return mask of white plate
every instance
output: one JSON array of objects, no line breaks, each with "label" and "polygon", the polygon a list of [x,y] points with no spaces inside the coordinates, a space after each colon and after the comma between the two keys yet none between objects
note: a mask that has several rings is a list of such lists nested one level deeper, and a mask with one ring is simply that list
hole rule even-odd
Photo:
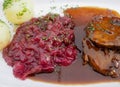
[{"label": "white plate", "polygon": [[[74,6],[74,7],[79,5],[80,6],[92,6],[103,7],[113,9],[119,12],[120,12],[120,0],[33,0],[34,4],[33,2],[35,9],[35,16],[38,16],[43,15],[49,12],[53,12],[62,14],[62,10],[67,7]],[[28,79],[24,81],[22,81],[18,79],[15,78],[12,73],[12,68],[8,66],[7,65],[3,59],[2,58],[1,54],[0,53],[0,87],[66,87],[66,85],[60,85],[53,84],[42,82],[36,82]],[[74,85],[74,87],[104,87],[108,86],[109,87],[120,87],[120,82],[112,82],[114,83],[110,82],[112,83],[103,83],[97,84],[81,85]],[[4,16],[2,10],[2,6],[3,0],[0,0],[0,19],[1,19],[7,22],[7,21]],[[67,85],[69,87],[73,87],[73,85]],[[51,9],[55,7],[58,7],[54,9]]]}]

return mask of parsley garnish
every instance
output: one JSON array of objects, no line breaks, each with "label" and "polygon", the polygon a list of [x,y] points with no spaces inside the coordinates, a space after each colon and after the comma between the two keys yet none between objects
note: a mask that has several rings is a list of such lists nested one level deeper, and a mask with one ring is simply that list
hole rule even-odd
[{"label": "parsley garnish", "polygon": [[44,37],[43,35],[42,40],[47,40],[48,39],[45,35]]},{"label": "parsley garnish", "polygon": [[91,25],[87,28],[91,31],[94,31],[95,29],[93,25],[94,24],[89,24]]},{"label": "parsley garnish", "polygon": [[23,10],[16,14],[18,16],[23,16],[25,12],[27,12],[28,9],[24,7]]},{"label": "parsley garnish", "polygon": [[4,0],[3,6],[3,10],[4,9],[8,8],[8,6],[11,6],[13,2],[21,1],[19,0]]},{"label": "parsley garnish", "polygon": [[13,0],[4,0],[3,7],[3,9],[5,9],[11,4]]}]

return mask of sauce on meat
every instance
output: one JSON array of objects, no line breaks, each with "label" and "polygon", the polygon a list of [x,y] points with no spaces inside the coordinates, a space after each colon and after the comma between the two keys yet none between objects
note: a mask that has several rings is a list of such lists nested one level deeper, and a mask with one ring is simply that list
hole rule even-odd
[{"label": "sauce on meat", "polygon": [[[70,14],[68,15],[72,16],[72,20],[73,20],[76,26],[75,29],[75,43],[78,48],[81,51],[78,54],[77,58],[70,66],[64,67],[58,67],[56,71],[57,72],[49,73],[45,73],[35,74],[35,75],[30,77],[30,79],[38,81],[50,82],[51,83],[68,84],[85,84],[107,82],[113,82],[118,81],[116,82],[120,81],[120,77],[116,78],[112,78],[109,76],[104,76],[94,71],[89,65],[85,65],[85,66],[83,65],[82,54],[82,41],[85,35],[85,33],[84,29],[89,22],[92,18],[98,15],[101,16],[101,15],[108,16],[115,16],[119,17],[119,14],[115,11],[107,9],[98,8],[90,7],[79,7],[77,8],[71,8],[64,11],[65,14]],[[93,54],[94,56],[94,53]]]}]

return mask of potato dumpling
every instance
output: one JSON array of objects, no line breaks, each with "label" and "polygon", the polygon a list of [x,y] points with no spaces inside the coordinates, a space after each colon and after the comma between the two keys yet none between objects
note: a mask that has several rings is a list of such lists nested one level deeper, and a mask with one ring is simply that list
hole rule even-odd
[{"label": "potato dumpling", "polygon": [[10,41],[11,35],[9,28],[4,22],[0,20],[0,50],[1,50],[8,45]]},{"label": "potato dumpling", "polygon": [[7,19],[11,22],[15,24],[20,24],[29,20],[33,17],[33,5],[31,1],[32,0],[4,0],[3,6],[3,10]]}]

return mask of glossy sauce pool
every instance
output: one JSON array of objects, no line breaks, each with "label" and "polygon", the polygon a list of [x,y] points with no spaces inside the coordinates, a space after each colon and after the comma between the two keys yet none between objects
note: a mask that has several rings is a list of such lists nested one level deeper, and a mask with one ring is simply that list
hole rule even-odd
[{"label": "glossy sauce pool", "polygon": [[119,17],[119,14],[115,11],[107,9],[100,8],[88,7],[80,7],[76,8],[71,8],[64,11],[65,14],[70,14],[68,15],[72,16],[72,19],[76,26],[75,27],[75,43],[78,48],[81,51],[79,52],[78,53],[77,59],[69,66],[65,67],[57,67],[57,68],[56,72],[50,73],[45,73],[35,74],[35,75],[30,77],[30,79],[37,81],[47,82],[51,83],[66,84],[89,84],[94,83],[109,82],[113,82],[118,81],[116,82],[120,81],[120,77],[116,78],[112,78],[108,76],[104,76],[94,71],[93,70],[89,65],[83,65],[82,54],[82,41],[85,36],[85,32],[84,29],[93,17],[98,16],[115,16]]}]

